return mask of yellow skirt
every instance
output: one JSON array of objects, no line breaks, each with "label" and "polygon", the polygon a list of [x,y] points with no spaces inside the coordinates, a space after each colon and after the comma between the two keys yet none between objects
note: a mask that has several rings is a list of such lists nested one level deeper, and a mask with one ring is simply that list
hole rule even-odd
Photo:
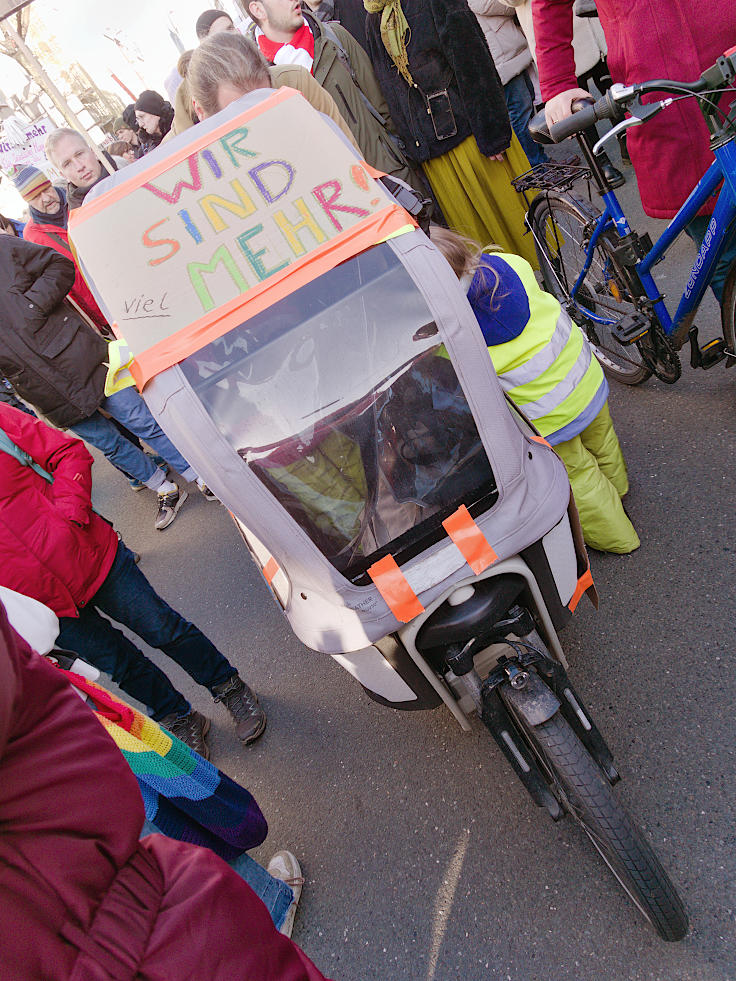
[{"label": "yellow skirt", "polygon": [[529,163],[516,135],[512,133],[512,142],[502,161],[492,160],[482,155],[473,136],[468,137],[456,147],[422,165],[450,228],[471,238],[483,246],[495,245],[504,250],[524,257],[535,269],[539,269],[531,233],[526,235],[524,198],[510,185],[510,180],[530,169]]}]

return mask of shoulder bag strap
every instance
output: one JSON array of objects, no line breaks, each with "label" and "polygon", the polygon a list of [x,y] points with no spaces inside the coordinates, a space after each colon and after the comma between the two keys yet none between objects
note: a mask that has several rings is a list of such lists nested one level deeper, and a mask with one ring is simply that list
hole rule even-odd
[{"label": "shoulder bag strap", "polygon": [[53,482],[53,477],[39,465],[33,461],[29,454],[16,445],[2,428],[0,428],[0,450],[15,458],[22,466],[30,466],[37,473],[49,482]]}]

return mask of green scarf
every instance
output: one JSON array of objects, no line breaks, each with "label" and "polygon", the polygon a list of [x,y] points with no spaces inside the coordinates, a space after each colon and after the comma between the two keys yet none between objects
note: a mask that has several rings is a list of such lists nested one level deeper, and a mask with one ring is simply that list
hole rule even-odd
[{"label": "green scarf", "polygon": [[409,85],[414,85],[409,66],[406,44],[411,31],[401,6],[400,0],[364,0],[364,7],[368,13],[382,13],[380,29],[382,41],[389,55],[399,72]]}]

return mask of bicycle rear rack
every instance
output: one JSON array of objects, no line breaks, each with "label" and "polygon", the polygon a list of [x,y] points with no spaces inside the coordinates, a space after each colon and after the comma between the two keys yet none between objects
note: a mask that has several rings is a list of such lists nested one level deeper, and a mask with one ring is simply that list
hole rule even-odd
[{"label": "bicycle rear rack", "polygon": [[568,191],[577,182],[582,179],[591,180],[591,170],[585,167],[551,162],[539,164],[511,181],[513,186],[517,192],[522,193],[529,204],[526,194],[527,190],[533,192],[557,190]]}]

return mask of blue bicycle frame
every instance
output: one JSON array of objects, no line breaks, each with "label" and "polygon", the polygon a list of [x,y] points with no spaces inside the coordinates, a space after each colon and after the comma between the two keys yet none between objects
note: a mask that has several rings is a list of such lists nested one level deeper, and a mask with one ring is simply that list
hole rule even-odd
[{"label": "blue bicycle frame", "polygon": [[[652,308],[666,334],[680,338],[686,336],[718,262],[727,244],[730,232],[736,220],[736,143],[733,139],[715,149],[715,160],[662,234],[645,257],[639,260],[635,267],[647,298],[652,301]],[[674,317],[671,317],[651,274],[652,267],[666,255],[668,249],[716,190],[723,183],[715,208]],[[586,261],[570,293],[574,301],[592,262],[596,246],[603,232],[612,227],[621,239],[632,231],[613,190],[602,195],[606,208],[597,220],[586,251]],[[612,326],[617,322],[594,313],[581,303],[580,307],[591,322]]]}]

